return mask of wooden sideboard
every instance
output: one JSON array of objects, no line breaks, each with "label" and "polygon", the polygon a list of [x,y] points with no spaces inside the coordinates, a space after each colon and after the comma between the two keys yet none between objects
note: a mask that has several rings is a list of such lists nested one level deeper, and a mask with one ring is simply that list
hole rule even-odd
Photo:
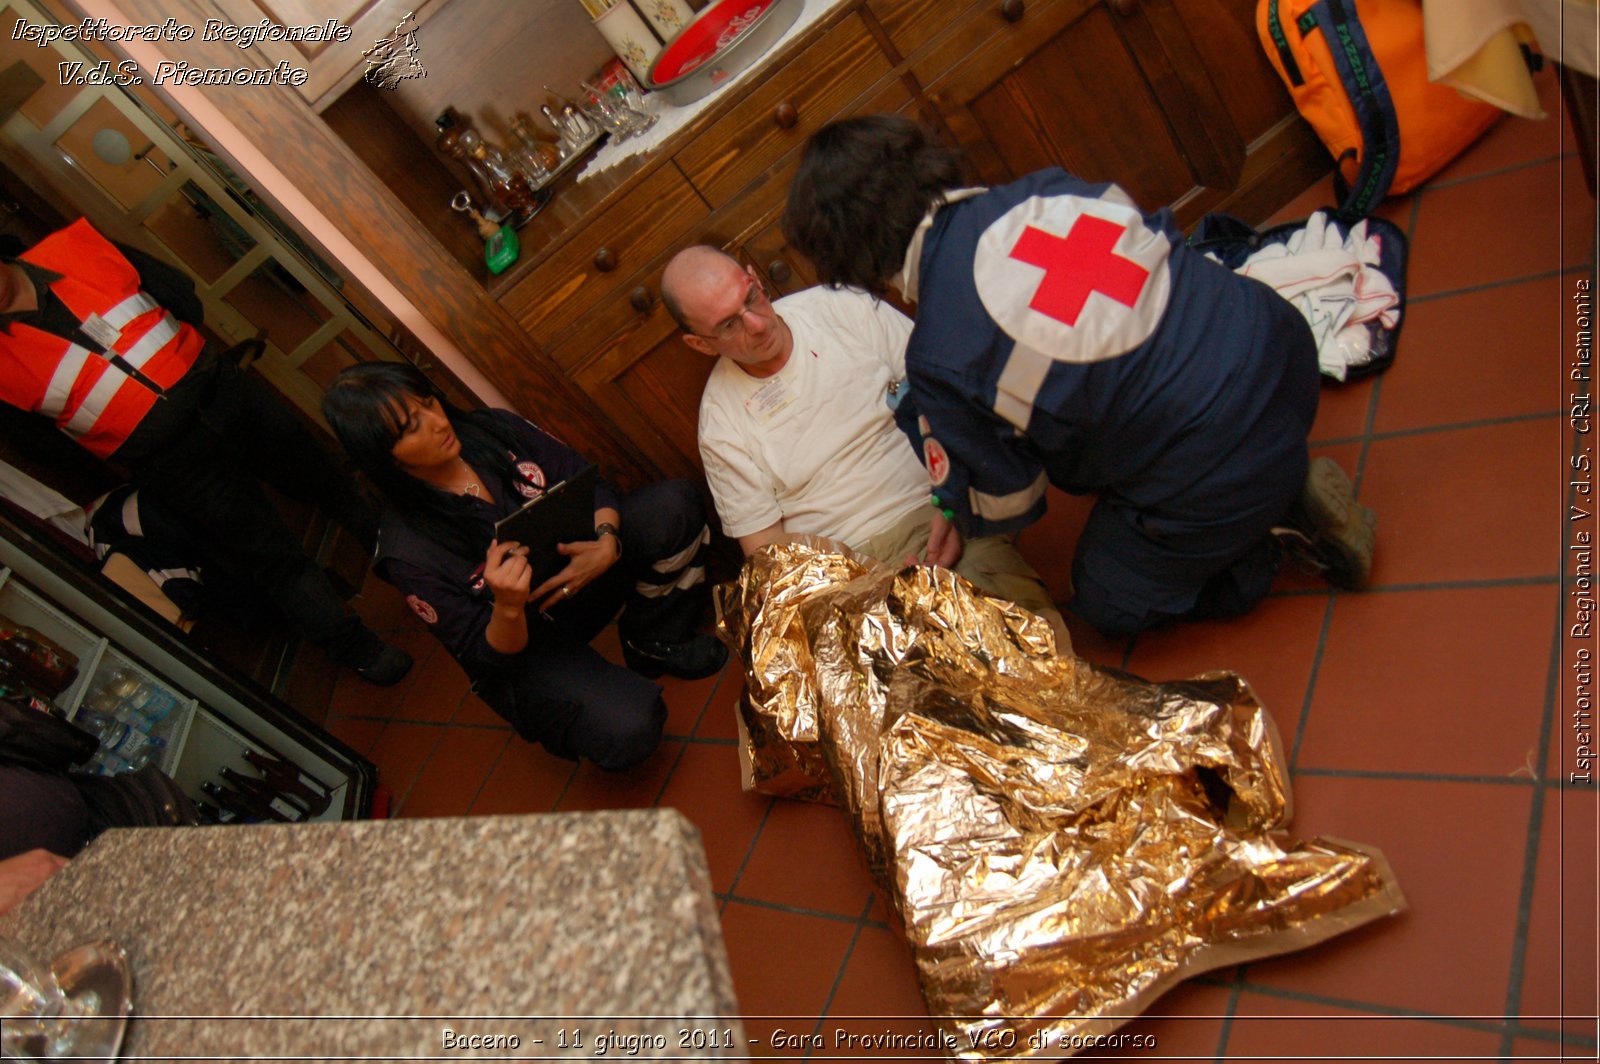
[{"label": "wooden sideboard", "polygon": [[[460,184],[414,127],[383,113],[382,95],[327,58],[311,100],[291,90],[226,91],[225,109],[248,109],[247,123],[288,177],[376,261],[384,263],[397,287],[529,415],[592,453],[626,486],[656,475],[699,476],[695,431],[699,395],[712,361],[683,347],[659,298],[659,275],[673,252],[694,243],[715,243],[755,266],[774,290],[787,293],[815,282],[808,262],[788,248],[777,225],[801,147],[812,132],[838,116],[886,111],[917,115],[964,152],[974,181],[1000,183],[1049,164],[1121,184],[1147,208],[1170,202],[1184,225],[1217,208],[1259,221],[1330,168],[1325,149],[1298,116],[1262,54],[1253,30],[1254,0],[847,0],[765,59],[759,73],[725,93],[660,148],[582,182],[563,176],[550,206],[520,232],[523,258],[503,277],[489,278],[476,247],[432,190]],[[192,40],[163,47],[202,65],[238,64],[240,51]],[[124,0],[130,10],[187,5],[203,19],[244,0]],[[422,4],[428,32],[450,25],[458,0]]]}]

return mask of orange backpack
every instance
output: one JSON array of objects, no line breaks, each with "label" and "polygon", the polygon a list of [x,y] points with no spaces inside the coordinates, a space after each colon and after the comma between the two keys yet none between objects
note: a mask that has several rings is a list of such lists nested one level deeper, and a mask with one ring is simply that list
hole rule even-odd
[{"label": "orange backpack", "polygon": [[1269,60],[1288,88],[1297,107],[1319,135],[1336,159],[1335,187],[1342,214],[1365,215],[1389,192],[1406,192],[1428,178],[1490,127],[1501,111],[1428,80],[1420,1],[1410,0],[1258,0],[1257,31]]}]

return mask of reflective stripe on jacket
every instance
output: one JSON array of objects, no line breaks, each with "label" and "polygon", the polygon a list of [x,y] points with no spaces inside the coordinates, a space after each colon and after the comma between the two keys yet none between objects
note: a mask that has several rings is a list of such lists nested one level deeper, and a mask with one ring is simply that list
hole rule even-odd
[{"label": "reflective stripe on jacket", "polygon": [[[97,456],[106,457],[119,449],[158,399],[156,389],[169,389],[188,371],[204,348],[204,340],[194,328],[176,319],[140,288],[139,271],[105,238],[82,219],[42,240],[19,258],[61,276],[49,288],[92,337],[111,340],[98,350],[17,321],[0,334],[0,398],[14,406],[52,417],[57,426]],[[114,354],[145,379],[140,381],[110,360]]]}]

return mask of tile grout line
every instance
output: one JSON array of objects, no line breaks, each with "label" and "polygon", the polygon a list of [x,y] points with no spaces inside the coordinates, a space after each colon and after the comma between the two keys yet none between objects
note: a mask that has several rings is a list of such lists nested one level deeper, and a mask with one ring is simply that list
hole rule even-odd
[{"label": "tile grout line", "polygon": [[[1363,596],[1396,593],[1497,590],[1531,587],[1559,586],[1561,576],[1557,573],[1549,575],[1518,576],[1472,580],[1449,580],[1372,585],[1362,589],[1359,594]],[[1283,599],[1320,597],[1331,593],[1327,588],[1302,588],[1268,592],[1270,597]]]},{"label": "tile grout line", "polygon": [[[392,794],[392,802],[388,819],[398,819],[406,801],[429,764],[436,755],[443,735],[435,735],[429,751],[417,768],[407,785],[403,794]],[[408,722],[390,720],[389,728],[398,722],[403,724]],[[379,735],[378,743],[382,743],[383,735]],[[384,734],[388,733],[388,727],[385,727]]]},{"label": "tile grout line", "polygon": [[[1335,607],[1340,595],[1339,589],[1329,589],[1321,623],[1308,675],[1293,746],[1289,758],[1288,770],[1291,780],[1298,774],[1296,768],[1310,721],[1321,664],[1326,650]],[[1381,393],[1383,378],[1381,372],[1375,379],[1369,396],[1364,429],[1360,437],[1356,471],[1352,486],[1358,498],[1371,436]],[[1222,1060],[1231,1031],[1238,999],[1248,968],[1247,963],[1237,968],[1235,985],[1230,994],[1226,1018],[1219,1036],[1217,1059]],[[1411,204],[1411,217],[1406,236],[1409,245],[1422,193],[1420,189]]]},{"label": "tile grout line", "polygon": [[1219,1030],[1216,1050],[1213,1059],[1220,1064],[1228,1059],[1226,1052],[1227,1046],[1232,1034],[1233,1021],[1236,1015],[1238,1001],[1244,985],[1243,975],[1244,965],[1235,968],[1229,990],[1229,994]]},{"label": "tile grout line", "polygon": [[1548,419],[1561,419],[1567,412],[1563,407],[1551,410],[1511,415],[1430,426],[1419,426],[1410,428],[1370,431],[1352,436],[1322,438],[1308,441],[1308,446],[1318,448],[1356,445],[1367,441],[1382,442],[1403,438],[1474,430]]},{"label": "tile grout line", "polygon": [[[1337,588],[1329,588],[1316,643],[1313,652],[1287,769],[1291,783],[1297,774],[1296,767],[1310,722],[1316,686],[1329,637],[1335,607],[1341,593]],[[1367,415],[1358,455],[1356,473],[1351,486],[1358,499],[1372,424],[1376,416],[1382,380],[1381,372],[1374,382],[1368,401]],[[1230,995],[1227,1021],[1219,1041],[1219,1059],[1231,1031],[1231,1023],[1239,992],[1237,986]],[[1236,975],[1241,985],[1249,964],[1239,966]],[[1413,224],[1417,203],[1420,199],[1420,192],[1412,203]]]},{"label": "tile grout line", "polygon": [[751,909],[765,909],[771,912],[786,912],[793,917],[811,917],[833,923],[861,924],[865,928],[876,928],[881,931],[890,931],[890,925],[879,920],[866,920],[860,917],[848,917],[840,912],[830,912],[826,909],[808,909],[802,906],[791,906],[780,901],[770,901],[734,891],[711,891],[722,902],[736,902]]},{"label": "tile grout line", "polygon": [[1371,770],[1294,766],[1294,775],[1325,778],[1440,783],[1532,788],[1541,785],[1538,780],[1516,776],[1492,776],[1388,770]]},{"label": "tile grout line", "polygon": [[458,815],[470,817],[472,808],[481,796],[493,772],[493,767],[497,766],[504,756],[505,752],[516,738],[514,735],[508,735],[502,742],[501,747],[495,758],[490,770],[484,774],[466,807],[465,811]]},{"label": "tile grout line", "polygon": [[[1239,985],[1240,989],[1264,996],[1309,1004],[1332,1006],[1350,1012],[1371,1014],[1371,1018],[1412,1020],[1471,1030],[1486,1034],[1498,1034],[1508,1025],[1529,1033],[1540,1032],[1546,1040],[1559,1041],[1576,1045],[1591,1044],[1590,1040],[1535,1028],[1525,1028],[1517,1023],[1519,1017],[1463,1014],[1444,1014],[1356,999],[1342,998],[1253,982],[1243,978]],[[1274,1014],[1264,1018],[1278,1019],[1295,1018]],[[1502,1058],[1504,1053],[1496,1053],[1496,1059]],[[1353,1021],[1363,1017],[1349,1017]]]},{"label": "tile grout line", "polygon": [[661,809],[661,801],[676,772],[681,765],[687,750],[687,744],[674,738],[673,741],[678,743],[678,751],[672,765],[665,774],[661,784],[650,804],[650,808]]},{"label": "tile grout line", "polygon": [[1488,178],[1496,177],[1553,163],[1559,163],[1569,155],[1564,146],[1557,154],[1542,156],[1513,163],[1488,171],[1428,182],[1416,191],[1420,194],[1422,190],[1445,189],[1467,185]]},{"label": "tile grout line", "polygon": [[1358,499],[1372,440],[1385,379],[1383,373],[1376,375],[1370,394],[1364,427],[1359,439],[1359,448],[1356,473],[1353,482],[1353,490]]},{"label": "tile grout line", "polygon": [[739,658],[737,654],[730,654],[728,660],[718,674],[716,681],[712,686],[700,711],[690,728],[686,739],[695,737],[717,695],[721,691],[723,683],[728,679],[730,672],[738,668]]},{"label": "tile grout line", "polygon": [[[1328,596],[1308,676],[1288,767],[1291,778],[1296,774],[1298,761],[1309,725],[1322,661],[1326,651],[1334,612],[1341,593],[1336,587],[1327,592]],[[1380,373],[1375,379],[1369,396],[1363,432],[1361,437],[1352,489],[1358,500],[1372,431],[1380,401],[1384,375]],[[1424,190],[1419,190],[1411,205],[1412,211],[1411,226],[1414,227],[1417,212]]]},{"label": "tile grout line", "polygon": [[1408,291],[1405,305],[1409,306],[1419,303],[1428,303],[1461,296],[1479,294],[1499,288],[1532,283],[1545,280],[1558,279],[1576,266],[1563,264],[1555,269],[1465,285],[1458,288],[1448,289],[1413,296]]},{"label": "tile grout line", "polygon": [[[1526,965],[1534,893],[1539,864],[1538,857],[1542,834],[1546,789],[1545,781],[1560,681],[1565,611],[1558,610],[1548,667],[1544,710],[1536,752],[1538,760],[1534,773],[1535,787],[1529,815],[1510,966],[1507,976],[1505,1012],[1508,1017],[1517,1015],[1520,1008]],[[1509,1024],[1502,1033],[1500,1048],[1502,1056],[1509,1055],[1515,1036]],[[1558,860],[1557,875],[1561,872]]]},{"label": "tile grout line", "polygon": [[[734,900],[739,883],[751,859],[768,820],[779,799],[768,796],[766,807],[747,847],[746,852],[730,883],[723,909],[725,911],[728,902]],[[747,899],[739,898],[742,902]]]},{"label": "tile grout line", "polygon": [[1306,688],[1297,722],[1295,738],[1289,757],[1288,770],[1292,778],[1298,771],[1296,767],[1310,719],[1315,687],[1329,634],[1335,603],[1340,593],[1336,591],[1329,591],[1307,680]]},{"label": "tile grout line", "polygon": [[[501,748],[489,766],[467,806],[467,811],[464,815],[471,816],[473,808],[481,797],[485,787],[504,760],[507,752],[511,747],[511,743],[508,741],[502,744]],[[513,735],[507,738],[517,738]]]},{"label": "tile grout line", "polygon": [[[730,891],[720,896],[727,902],[737,902],[755,908],[824,920],[833,923],[855,925],[887,930],[889,926],[883,922],[844,914],[771,901]],[[868,898],[868,912],[873,898]]]},{"label": "tile grout line", "polygon": [[547,812],[555,812],[559,810],[561,805],[578,773],[580,762],[574,761],[566,779],[557,795],[548,807]]},{"label": "tile grout line", "polygon": [[[1291,779],[1296,772],[1296,768],[1310,722],[1320,667],[1326,651],[1334,612],[1342,592],[1332,587],[1329,592],[1310,668],[1288,767]],[[1369,394],[1365,421],[1361,437],[1352,489],[1358,500],[1372,432],[1380,401],[1384,375],[1379,373]],[[1414,229],[1417,213],[1424,190],[1419,190],[1411,204],[1412,215],[1409,227]],[[1412,238],[1408,229],[1407,240]]]},{"label": "tile grout line", "polygon": [[[819,1010],[817,1021],[812,1031],[813,1035],[821,1035],[833,1001],[836,996],[861,935],[866,925],[866,919],[871,910],[875,895],[870,892],[860,912],[855,919],[855,928],[843,954],[833,982],[825,999]],[[809,1046],[803,1055],[806,1059],[811,1056],[811,1049]]]}]

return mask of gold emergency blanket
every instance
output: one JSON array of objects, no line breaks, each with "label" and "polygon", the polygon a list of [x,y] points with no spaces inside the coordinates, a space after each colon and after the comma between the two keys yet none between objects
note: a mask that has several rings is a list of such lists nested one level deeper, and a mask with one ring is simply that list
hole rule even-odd
[{"label": "gold emergency blanket", "polygon": [[1286,770],[1275,726],[1242,679],[1225,673],[1158,685],[1054,653],[1053,636],[1043,619],[983,594],[948,570],[917,566],[896,572],[814,538],[765,548],[747,562],[738,581],[718,587],[719,633],[743,658],[748,693],[741,709],[747,790],[838,802],[851,818],[868,865],[896,905],[910,941],[921,988],[947,1054],[965,1060],[1072,1054],[1139,1013],[1176,982],[1199,972],[1304,947],[1406,907],[1386,860],[1373,849],[1327,839],[1298,840],[1282,832],[1292,812]]}]

